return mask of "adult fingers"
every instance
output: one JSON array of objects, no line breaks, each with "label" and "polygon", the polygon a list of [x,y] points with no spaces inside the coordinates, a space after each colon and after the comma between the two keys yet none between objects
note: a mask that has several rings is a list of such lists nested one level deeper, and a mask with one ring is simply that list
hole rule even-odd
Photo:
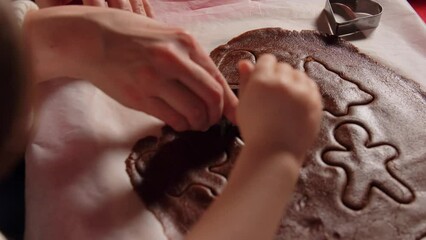
[{"label": "adult fingers", "polygon": [[83,4],[82,0],[62,0],[62,5],[81,5]]},{"label": "adult fingers", "polygon": [[155,15],[152,7],[149,1],[150,0],[142,0],[143,6],[146,16],[151,17],[149,18],[154,18],[155,16],[153,15]]},{"label": "adult fingers", "polygon": [[107,4],[105,0],[83,0],[83,4],[89,6],[94,6],[107,7]]},{"label": "adult fingers", "polygon": [[187,63],[188,70],[186,73],[182,70],[179,80],[185,85],[193,92],[199,97],[203,100],[207,107],[209,125],[213,125],[221,118],[224,104],[223,97],[224,92],[223,91],[222,86],[218,83],[203,69],[198,65],[188,59],[188,65]]},{"label": "adult fingers", "polygon": [[136,13],[145,15],[144,5],[141,0],[82,0],[83,4],[89,6],[112,7],[110,8],[114,8],[121,9],[128,11],[134,12]]},{"label": "adult fingers", "polygon": [[210,126],[208,120],[208,115],[206,107],[203,101],[196,95],[185,86],[177,80],[162,80],[158,88],[161,91],[155,94],[162,99],[170,106],[181,115],[184,116],[189,125],[192,130],[206,130]]},{"label": "adult fingers", "polygon": [[223,102],[224,104],[223,109],[223,113],[231,122],[235,123],[235,116],[236,108],[238,104],[238,100],[237,98],[230,88],[228,84],[212,60],[209,56],[195,40],[191,35],[185,32],[181,32],[178,36],[181,43],[188,52],[191,59],[202,68],[209,74],[219,83],[222,88],[223,92]]},{"label": "adult fingers", "polygon": [[82,0],[35,0],[36,4],[41,8],[48,7],[66,5],[79,5],[83,4]]},{"label": "adult fingers", "polygon": [[189,129],[189,125],[184,116],[180,114],[163,100],[159,98],[155,97],[151,97],[144,100],[141,104],[141,109],[148,114],[158,118],[163,121],[177,131],[184,131]]},{"label": "adult fingers", "polygon": [[237,124],[236,119],[236,110],[239,102],[238,99],[228,85],[227,84],[224,88],[224,100],[223,115],[230,121],[234,124],[236,125]]},{"label": "adult fingers", "polygon": [[144,15],[146,16],[147,14],[145,13],[144,6],[142,0],[129,0],[133,12],[139,14]]},{"label": "adult fingers", "polygon": [[129,1],[130,0],[108,0],[108,6],[112,8],[115,8],[124,10],[132,12],[132,7]]},{"label": "adult fingers", "polygon": [[152,18],[154,16],[152,8],[148,0],[129,0],[131,6],[134,13],[135,13],[146,16]]},{"label": "adult fingers", "polygon": [[212,125],[216,123],[220,118],[222,114],[223,108],[223,87],[207,72],[197,64],[190,59],[180,54],[171,54],[169,61],[173,61],[173,65],[170,66],[168,74],[170,78],[178,78],[181,82],[204,102],[207,108],[208,112],[209,120],[209,124]]}]

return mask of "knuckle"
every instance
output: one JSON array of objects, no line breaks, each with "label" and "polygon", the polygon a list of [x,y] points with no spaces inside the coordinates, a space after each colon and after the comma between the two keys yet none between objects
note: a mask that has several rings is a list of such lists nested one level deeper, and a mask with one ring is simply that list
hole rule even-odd
[{"label": "knuckle", "polygon": [[279,67],[285,72],[293,70],[293,67],[289,64],[285,62],[280,62],[279,64],[278,62],[278,67]]},{"label": "knuckle", "polygon": [[179,42],[181,44],[188,47],[193,48],[194,48],[196,44],[196,40],[195,39],[190,33],[183,29],[177,29],[176,31],[176,35]]},{"label": "knuckle", "polygon": [[302,79],[310,85],[310,86],[314,86],[315,85],[315,81],[304,72],[300,71],[301,73],[301,78],[304,78]]},{"label": "knuckle", "polygon": [[261,91],[269,93],[277,92],[281,92],[286,91],[286,86],[282,83],[279,81],[271,81],[271,79],[266,79],[266,81],[258,82],[258,84],[256,84],[255,89],[261,90]]},{"label": "knuckle", "polygon": [[184,29],[180,28],[177,28],[176,31],[177,36],[182,39],[189,40],[191,41],[194,40],[191,34]]},{"label": "knuckle", "polygon": [[170,114],[166,120],[165,118],[165,121],[168,125],[172,126],[175,130],[181,131],[186,130],[187,127],[186,126],[185,120],[180,116],[177,114]]},{"label": "knuckle", "polygon": [[282,93],[286,93],[290,91],[291,91],[291,86],[287,85],[285,82],[281,82],[277,84],[276,85],[271,87],[272,88],[277,89],[277,91],[280,91]]},{"label": "knuckle", "polygon": [[157,45],[157,49],[158,49],[160,53],[167,54],[168,54],[172,53],[175,49],[175,44],[174,44],[171,42],[162,42],[162,43]]},{"label": "knuckle", "polygon": [[270,53],[264,53],[266,54],[262,54],[259,59],[268,60],[276,60],[276,59],[275,55],[274,55]]},{"label": "knuckle", "polygon": [[209,96],[209,102],[208,100],[209,105],[213,105],[214,106],[219,104],[222,99],[224,94],[224,90],[220,86],[216,86],[211,89]]},{"label": "knuckle", "polygon": [[152,49],[151,47],[152,52],[151,56],[155,59],[160,60],[168,60],[172,59],[176,57],[176,46],[171,42],[160,42],[162,43],[153,44]]},{"label": "knuckle", "polygon": [[261,71],[256,71],[252,76],[252,81],[258,83],[266,83],[272,81],[270,80],[274,78],[274,75],[269,72]]},{"label": "knuckle", "polygon": [[190,125],[191,129],[196,130],[203,130],[205,126],[207,123],[207,114],[204,108],[205,107],[201,107],[197,106],[196,107],[192,107],[186,117]]},{"label": "knuckle", "polygon": [[296,81],[297,80],[304,80],[308,79],[305,77],[307,77],[305,73],[301,71],[297,70],[293,70],[293,75]]},{"label": "knuckle", "polygon": [[204,118],[205,120],[205,113],[204,109],[200,106],[193,106],[191,110],[188,117],[189,119],[192,123],[196,123],[202,121]]}]

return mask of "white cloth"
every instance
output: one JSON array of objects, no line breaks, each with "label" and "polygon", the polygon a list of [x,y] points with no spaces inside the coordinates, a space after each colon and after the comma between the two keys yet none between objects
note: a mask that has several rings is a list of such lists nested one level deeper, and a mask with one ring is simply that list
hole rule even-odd
[{"label": "white cloth", "polygon": [[30,11],[34,10],[38,10],[38,6],[33,2],[28,0],[16,0],[12,2],[12,5],[15,15],[16,16],[18,25],[21,27],[24,21],[25,17],[26,14]]},{"label": "white cloth", "polygon": [[[151,213],[147,211],[133,190],[125,170],[125,161],[134,143],[141,137],[159,133],[161,122],[144,114],[123,107],[87,82],[67,79],[61,79],[44,83],[39,88],[42,100],[39,115],[39,125],[29,146],[26,154],[27,168],[27,215],[26,238],[31,240],[70,239],[121,239],[141,239],[160,240],[165,239],[161,226]],[[159,0],[151,2],[160,20],[188,29],[208,51],[247,30],[264,27],[280,27],[297,30],[317,28],[325,0],[226,0],[209,0],[171,1]],[[380,25],[368,38],[352,41],[363,52],[394,69],[398,72],[426,86],[426,44],[426,27],[406,1],[378,0],[385,8]]]}]

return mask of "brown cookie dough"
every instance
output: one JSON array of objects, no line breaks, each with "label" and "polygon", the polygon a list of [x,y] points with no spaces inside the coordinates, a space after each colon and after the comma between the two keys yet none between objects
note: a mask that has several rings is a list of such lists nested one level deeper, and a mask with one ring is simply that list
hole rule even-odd
[{"label": "brown cookie dough", "polygon": [[[405,78],[361,53],[353,45],[338,38],[311,31],[296,32],[275,28],[267,28],[247,32],[216,48],[210,55],[233,89],[238,89],[238,73],[235,66],[240,59],[248,59],[254,62],[262,53],[272,53],[281,61],[305,72],[319,85],[324,105],[324,116],[319,137],[315,145],[309,152],[299,178],[292,202],[278,229],[276,239],[423,239],[426,234],[426,95],[417,83]],[[161,190],[164,184],[152,182],[155,195],[167,200],[145,199],[143,191],[148,191],[144,184],[146,174],[156,175],[157,170],[150,170],[145,166],[147,162],[154,162],[159,154],[177,164],[187,150],[183,150],[178,154],[164,154],[162,143],[172,141],[165,132],[162,137],[170,140],[140,140],[126,163],[137,167],[130,171],[135,188],[150,207],[162,223],[170,240],[181,237],[223,187],[232,164],[223,172],[216,175],[222,180],[212,180],[213,166],[226,166],[220,158],[207,162],[201,167],[185,171],[183,179],[188,179],[184,186],[173,183],[175,190]],[[235,142],[206,136],[211,142],[224,141],[226,152],[233,157],[227,162],[233,162],[240,146],[236,147]],[[198,158],[205,156],[210,159],[209,154],[202,153]],[[188,185],[195,187],[190,194]]]},{"label": "brown cookie dough", "polygon": [[196,132],[190,131],[178,133],[174,131],[169,127],[164,127],[161,137],[147,137],[139,140],[133,148],[132,153],[126,161],[127,171],[134,187],[146,205],[162,223],[167,237],[171,239],[179,239],[200,216],[216,196],[220,194],[225,184],[237,156],[242,146],[242,142],[238,137],[238,129],[224,121],[220,124],[215,125],[206,132]]}]

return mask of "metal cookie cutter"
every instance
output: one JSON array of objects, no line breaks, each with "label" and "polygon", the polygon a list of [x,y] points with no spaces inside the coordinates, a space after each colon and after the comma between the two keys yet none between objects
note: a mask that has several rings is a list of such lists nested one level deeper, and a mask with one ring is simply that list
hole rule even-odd
[{"label": "metal cookie cutter", "polygon": [[[376,28],[379,24],[381,15],[383,10],[382,6],[378,3],[374,1],[370,0],[327,0],[326,2],[325,11],[332,31],[334,35],[345,35],[357,32],[368,29]],[[349,14],[351,19],[346,21],[340,22],[336,20],[335,12],[338,10],[337,7],[341,7],[340,10],[344,9],[349,10],[345,12]]]}]

